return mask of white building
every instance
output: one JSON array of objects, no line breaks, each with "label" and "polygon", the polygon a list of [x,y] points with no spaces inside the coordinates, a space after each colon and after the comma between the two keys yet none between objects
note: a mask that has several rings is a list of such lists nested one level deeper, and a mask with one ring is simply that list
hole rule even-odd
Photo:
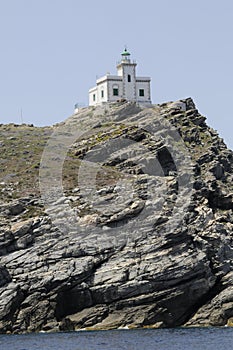
[{"label": "white building", "polygon": [[128,101],[134,101],[140,103],[147,104],[151,104],[150,83],[151,78],[147,77],[136,77],[136,62],[130,60],[130,53],[125,49],[121,56],[122,56],[121,60],[117,65],[117,75],[112,75],[108,74],[96,80],[96,86],[89,90],[89,106],[97,105],[102,103],[118,101],[124,99]]}]

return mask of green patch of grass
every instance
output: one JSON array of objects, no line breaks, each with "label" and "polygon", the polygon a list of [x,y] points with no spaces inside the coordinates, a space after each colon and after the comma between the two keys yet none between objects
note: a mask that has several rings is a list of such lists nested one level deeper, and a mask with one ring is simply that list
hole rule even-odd
[{"label": "green patch of grass", "polygon": [[[22,125],[15,126],[14,124],[0,125],[0,151],[1,149],[0,158],[1,169],[0,176],[0,182],[7,184],[11,183],[14,188],[15,186],[14,197],[19,197],[24,196],[29,193],[38,193],[39,189],[38,186],[39,166],[41,157],[44,147],[52,132],[52,128],[46,127],[41,128]],[[6,196],[1,193],[2,200]]]}]

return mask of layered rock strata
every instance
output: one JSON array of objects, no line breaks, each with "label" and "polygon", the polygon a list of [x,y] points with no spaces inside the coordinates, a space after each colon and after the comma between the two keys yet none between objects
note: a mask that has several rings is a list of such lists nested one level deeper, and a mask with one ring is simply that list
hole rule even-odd
[{"label": "layered rock strata", "polygon": [[[27,189],[24,196],[17,194],[17,180],[19,176],[23,187],[23,178],[19,172],[10,180],[1,183],[0,230],[0,331],[18,333],[24,332],[133,327],[220,326],[231,323],[233,315],[233,232],[232,200],[233,154],[214,130],[207,126],[205,119],[198,111],[190,98],[180,101],[144,108],[131,103],[117,103],[95,108],[85,108],[48,132],[47,141],[31,192]],[[2,159],[3,166],[7,166],[8,159]]]}]

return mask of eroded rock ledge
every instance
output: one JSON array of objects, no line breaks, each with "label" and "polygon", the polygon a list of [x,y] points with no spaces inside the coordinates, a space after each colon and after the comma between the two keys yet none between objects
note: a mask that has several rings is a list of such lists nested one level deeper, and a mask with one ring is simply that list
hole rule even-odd
[{"label": "eroded rock ledge", "polygon": [[[233,217],[232,186],[233,154],[214,130],[207,126],[204,118],[190,99],[158,105],[147,109],[131,103],[118,103],[96,108],[86,108],[47,132],[47,140],[53,131],[62,133],[67,126],[70,131],[81,126],[87,131],[70,148],[64,163],[66,170],[63,175],[64,194],[45,208],[38,189],[39,165],[34,166],[33,181],[20,170],[9,179],[1,178],[0,230],[0,331],[18,333],[24,332],[84,329],[108,329],[122,327],[141,327],[214,326],[231,325],[233,314],[233,256],[232,239]],[[78,175],[85,177],[78,183],[74,182],[78,171],[86,160],[99,167],[97,172],[92,166]],[[11,137],[1,142],[7,149],[18,141],[11,128]],[[27,156],[26,150],[19,149],[18,157]],[[2,159],[3,166],[10,166],[7,156]],[[75,214],[75,221],[71,221],[71,212]],[[26,132],[33,134],[34,127]],[[35,134],[40,137],[38,127]],[[37,159],[42,156],[38,152]]]}]

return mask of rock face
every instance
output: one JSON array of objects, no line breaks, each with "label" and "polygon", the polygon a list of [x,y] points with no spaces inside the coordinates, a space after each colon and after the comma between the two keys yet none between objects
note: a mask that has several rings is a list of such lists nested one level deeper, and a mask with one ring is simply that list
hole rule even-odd
[{"label": "rock face", "polygon": [[[0,331],[18,333],[24,332],[87,329],[108,329],[122,327],[143,327],[210,326],[232,325],[233,312],[233,218],[232,209],[233,154],[219,137],[215,131],[206,125],[204,116],[200,115],[192,100],[188,99],[154,106],[147,109],[131,103],[117,103],[95,108],[86,108],[52,129],[53,133],[45,149],[37,175],[40,185],[41,199],[38,193],[38,181],[31,184],[33,190],[23,196],[14,195],[17,184],[12,181],[1,184],[0,226]],[[16,173],[15,178],[23,188],[21,173]],[[7,188],[11,188],[11,197],[6,196]],[[1,162],[7,167],[7,159]]]}]

